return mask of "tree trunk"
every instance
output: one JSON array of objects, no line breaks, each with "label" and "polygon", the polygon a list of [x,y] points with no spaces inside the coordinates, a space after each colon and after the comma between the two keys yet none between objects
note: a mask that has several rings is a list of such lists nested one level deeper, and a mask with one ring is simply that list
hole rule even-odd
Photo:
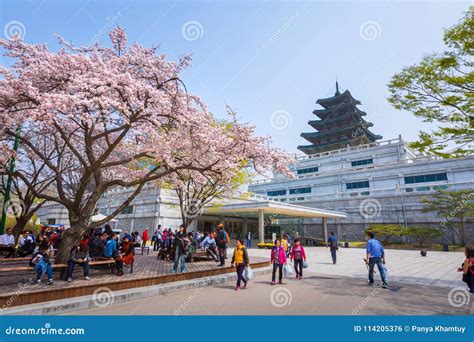
[{"label": "tree trunk", "polygon": [[76,223],[71,223],[71,227],[67,229],[62,233],[60,246],[58,251],[55,257],[55,263],[61,263],[66,264],[69,258],[72,248],[77,245],[82,236],[86,233],[88,229],[88,225],[83,222],[74,222]]}]

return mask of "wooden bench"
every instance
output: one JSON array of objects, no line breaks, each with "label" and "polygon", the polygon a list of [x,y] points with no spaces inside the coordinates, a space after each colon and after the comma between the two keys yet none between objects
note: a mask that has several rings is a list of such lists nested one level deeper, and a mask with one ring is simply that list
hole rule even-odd
[{"label": "wooden bench", "polygon": [[[28,265],[29,266],[16,266],[4,267],[0,268],[0,273],[8,272],[12,272],[29,271],[34,270],[34,268]],[[89,262],[89,266],[107,265],[115,265],[115,260],[111,259],[107,259],[105,260],[99,260],[91,261]],[[52,265],[53,271],[63,271],[67,269],[67,264],[57,264],[53,263]],[[133,273],[133,262],[130,266],[130,273]]]},{"label": "wooden bench", "polygon": [[198,250],[190,256],[189,262],[193,262],[205,260],[205,261],[210,260],[215,260],[210,256],[208,255],[206,250],[202,250],[200,249]]},{"label": "wooden bench", "polygon": [[31,259],[31,255],[30,257],[25,257],[9,258],[2,258],[0,259],[0,263],[3,262],[10,262],[23,261],[27,261]]},{"label": "wooden bench", "polygon": [[142,247],[134,247],[134,249],[141,249],[142,251],[141,255],[144,255],[144,250],[148,251],[147,252],[147,256],[148,254],[149,256],[150,248],[149,246],[144,246]]}]

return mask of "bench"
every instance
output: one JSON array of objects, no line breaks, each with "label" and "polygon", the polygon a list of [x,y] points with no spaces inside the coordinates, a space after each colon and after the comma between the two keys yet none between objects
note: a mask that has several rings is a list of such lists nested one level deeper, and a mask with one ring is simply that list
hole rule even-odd
[{"label": "bench", "polygon": [[141,249],[142,251],[141,255],[144,255],[144,250],[148,251],[147,252],[147,256],[148,254],[149,256],[150,248],[151,247],[145,246],[141,247],[134,247],[134,249]]},{"label": "bench", "polygon": [[198,250],[190,256],[189,261],[190,262],[192,263],[193,262],[205,260],[215,260],[210,256],[209,256],[206,250],[202,250],[200,249]]},{"label": "bench", "polygon": [[3,262],[8,262],[23,261],[27,261],[31,259],[31,255],[30,257],[25,257],[9,258],[0,258],[0,263]]},{"label": "bench", "polygon": [[[0,268],[0,273],[9,272],[14,272],[29,271],[34,270],[34,268],[28,265],[29,266],[16,266],[4,267]],[[115,260],[111,259],[107,259],[105,260],[99,260],[91,261],[89,262],[89,266],[107,265],[115,265]],[[67,268],[67,264],[58,264],[52,263],[53,272],[54,271],[65,271]],[[130,266],[130,273],[133,273],[133,262]],[[113,272],[113,267],[112,270]]]}]

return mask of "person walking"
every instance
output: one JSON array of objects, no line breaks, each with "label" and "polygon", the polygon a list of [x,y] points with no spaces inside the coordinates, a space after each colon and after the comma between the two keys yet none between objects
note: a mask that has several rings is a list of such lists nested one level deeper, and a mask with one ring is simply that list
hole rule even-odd
[{"label": "person walking", "polygon": [[328,238],[327,245],[330,250],[333,263],[334,264],[336,264],[337,260],[337,256],[336,255],[338,248],[338,241],[337,237],[334,232],[331,232],[329,237]]},{"label": "person walking", "polygon": [[172,272],[177,274],[178,263],[179,265],[179,261],[181,258],[181,273],[185,272],[186,247],[186,240],[187,236],[186,231],[186,227],[183,223],[181,226],[180,224],[179,230],[174,240],[175,254],[174,263]]},{"label": "person walking", "polygon": [[388,288],[385,274],[384,265],[386,263],[385,254],[382,244],[375,238],[375,234],[372,232],[366,232],[367,239],[366,250],[366,258],[365,260],[369,268],[369,284],[374,284],[374,279],[373,274],[375,265],[377,265],[382,281],[381,288]]},{"label": "person walking", "polygon": [[244,270],[249,264],[249,259],[246,247],[244,245],[243,240],[237,239],[233,255],[231,262],[232,267],[235,263],[237,276],[237,281],[235,289],[236,291],[240,290],[241,280],[244,284],[244,288],[246,288],[248,282],[243,275]]},{"label": "person walking", "polygon": [[224,266],[226,253],[227,245],[227,233],[224,229],[224,225],[222,223],[218,225],[218,230],[216,236],[216,243],[218,248],[220,263],[218,266]]},{"label": "person walking", "polygon": [[90,280],[89,273],[89,259],[90,261],[89,253],[89,249],[88,244],[89,240],[83,238],[76,247],[72,249],[68,262],[67,271],[67,281],[72,283],[72,277],[75,266],[77,264],[83,267],[83,274],[85,280]]},{"label": "person walking", "polygon": [[247,243],[247,248],[251,248],[251,232],[248,232]]},{"label": "person walking", "polygon": [[296,279],[300,279],[301,280],[303,276],[303,264],[306,260],[306,256],[304,247],[302,246],[300,241],[299,239],[295,239],[293,247],[291,249],[290,256],[290,260],[294,260],[294,266],[296,273]]},{"label": "person walking", "polygon": [[275,240],[274,244],[275,244],[271,251],[271,264],[273,265],[272,276],[272,280],[271,285],[275,285],[276,272],[278,269],[279,273],[279,284],[282,284],[283,270],[283,266],[286,262],[286,254],[282,247],[281,248],[280,242],[279,240]]}]

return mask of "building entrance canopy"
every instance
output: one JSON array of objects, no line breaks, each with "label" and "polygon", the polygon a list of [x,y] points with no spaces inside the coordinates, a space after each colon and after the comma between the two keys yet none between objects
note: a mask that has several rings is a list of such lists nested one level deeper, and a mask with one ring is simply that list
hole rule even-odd
[{"label": "building entrance canopy", "polygon": [[324,236],[327,241],[327,218],[345,218],[346,214],[340,212],[316,208],[313,208],[290,204],[279,202],[272,200],[250,200],[237,203],[230,203],[215,207],[206,208],[204,215],[240,216],[250,218],[258,218],[258,229],[260,242],[264,242],[264,236],[265,214],[274,216],[276,215],[280,218],[323,218]]}]

